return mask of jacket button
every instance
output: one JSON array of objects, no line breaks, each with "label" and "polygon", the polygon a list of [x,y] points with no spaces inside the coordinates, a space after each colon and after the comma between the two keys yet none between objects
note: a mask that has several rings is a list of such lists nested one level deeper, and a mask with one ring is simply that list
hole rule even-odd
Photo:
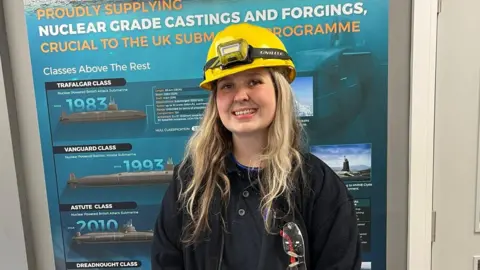
[{"label": "jacket button", "polygon": [[249,193],[246,189],[244,192],[243,190],[243,195],[245,198],[249,196]]},{"label": "jacket button", "polygon": [[245,210],[244,209],[240,209],[239,208],[238,213],[240,216],[244,216],[245,214]]}]

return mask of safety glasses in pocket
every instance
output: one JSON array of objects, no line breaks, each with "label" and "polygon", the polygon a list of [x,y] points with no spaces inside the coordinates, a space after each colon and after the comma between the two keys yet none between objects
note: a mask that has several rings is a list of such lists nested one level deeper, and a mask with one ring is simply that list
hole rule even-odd
[{"label": "safety glasses in pocket", "polygon": [[290,257],[290,263],[286,270],[294,270],[299,269],[299,266],[303,264],[304,267],[301,269],[306,269],[305,262],[305,250],[304,239],[302,235],[301,231],[297,224],[293,222],[287,222],[283,227],[280,233],[283,239],[283,246],[284,250]]}]

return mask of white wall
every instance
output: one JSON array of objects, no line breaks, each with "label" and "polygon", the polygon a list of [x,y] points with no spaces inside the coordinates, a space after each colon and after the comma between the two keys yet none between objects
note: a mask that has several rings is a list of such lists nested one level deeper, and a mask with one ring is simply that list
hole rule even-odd
[{"label": "white wall", "polygon": [[[419,144],[425,136],[420,130],[409,139],[409,115],[410,33],[410,15],[411,1],[399,0],[390,0],[391,10],[390,16],[389,81],[389,118],[387,216],[387,260],[388,270],[407,270],[407,239],[418,240],[414,237],[408,238],[407,232],[408,158],[410,139]],[[45,186],[35,101],[33,93],[33,86],[29,51],[23,9],[23,2],[19,0],[8,0],[3,2],[8,34],[8,44],[11,54],[12,79],[17,99],[13,103],[17,105],[18,121],[20,133],[14,137],[21,142],[21,148],[17,153],[22,156],[21,162],[25,169],[20,171],[25,174],[19,180],[20,186],[24,185],[26,194],[21,198],[28,198],[23,206],[25,219],[30,219],[35,226],[26,227],[25,234],[33,233],[28,238],[27,251],[31,251],[28,257],[33,261],[30,270],[54,270],[53,252],[45,191]],[[416,214],[417,223],[412,224],[410,234],[414,236],[416,232],[425,233],[424,229],[430,224],[425,221],[424,211]],[[410,270],[425,270],[420,262],[411,257]],[[418,190],[423,194],[425,187],[420,185],[411,186],[413,192]],[[419,1],[412,1],[417,7],[416,12],[422,13],[426,10],[418,7]],[[415,90],[422,89],[426,85],[418,85],[414,83]],[[415,197],[416,203],[421,203],[423,196]],[[416,123],[415,128],[422,128],[421,123]],[[421,166],[420,162],[426,162],[420,158],[416,164]],[[424,158],[424,153],[413,152],[415,155],[419,154]],[[414,39],[419,43],[425,43],[423,40]],[[419,52],[418,57],[426,57]],[[20,267],[12,269],[24,270]],[[415,33],[422,33],[423,29]],[[0,196],[0,203],[4,199]],[[0,102],[0,108],[4,107]]]},{"label": "white wall", "polygon": [[[0,269],[28,270],[24,230],[24,224],[22,220],[22,206],[20,200],[18,183],[17,168],[15,161],[19,159],[14,156],[14,141],[12,138],[12,125],[15,131],[16,119],[14,114],[10,114],[8,109],[7,102],[12,105],[10,96],[8,92],[12,93],[8,56],[6,48],[0,44],[0,155],[1,159],[0,166],[0,261]],[[3,14],[0,1],[0,40],[5,40],[5,36]]]},{"label": "white wall", "polygon": [[0,61],[0,155],[3,159],[0,163],[0,172],[1,176],[0,185],[0,199],[1,197],[0,210],[1,215],[0,222],[0,259],[2,267],[6,267],[10,269],[28,270],[22,219],[18,192],[16,171],[14,162],[12,142],[6,102],[5,88],[3,76],[3,70]]},{"label": "white wall", "polygon": [[[0,149],[8,152],[14,144],[14,152],[5,157],[2,155],[0,165],[2,169],[1,173],[2,179],[6,179],[10,186],[5,191],[0,183],[0,205],[10,210],[1,212],[12,216],[12,221],[15,225],[9,224],[8,218],[0,217],[0,224],[6,223],[9,228],[5,231],[11,238],[7,241],[0,240],[0,258],[6,257],[18,263],[6,269],[26,269],[26,260],[30,261],[28,270],[54,270],[53,261],[53,253],[46,200],[46,193],[42,158],[40,154],[40,142],[38,134],[38,128],[28,45],[23,8],[23,1],[17,0],[0,1],[0,52],[4,66],[5,92],[0,85],[0,117],[10,116],[10,130],[8,130],[8,124],[7,120],[0,119],[1,130]],[[20,213],[20,206],[22,210],[24,241],[22,233],[22,225],[18,217]],[[13,34],[23,38],[17,39],[11,38]],[[5,134],[13,134],[10,140]],[[8,104],[8,112],[5,103],[5,97]],[[3,167],[8,168],[3,173]]]},{"label": "white wall", "polygon": [[478,181],[480,180],[480,153],[479,149],[480,137],[479,129],[480,117],[480,58],[479,43],[480,17],[478,13],[480,2],[476,0],[458,0],[454,1],[444,1],[438,22],[438,46],[435,127],[434,192],[434,209],[437,213],[437,217],[432,268],[436,270],[463,269],[479,269],[472,267],[475,256],[480,256],[480,233],[475,233],[476,222],[474,217],[480,213],[480,208],[476,208],[476,196],[480,197]]},{"label": "white wall", "polygon": [[409,196],[408,200],[409,206],[408,219],[408,270],[426,270],[431,269],[431,248],[432,204],[434,138],[435,82],[437,29],[437,12],[438,4],[437,0],[414,0],[412,7],[412,35],[410,105],[410,138],[409,161]]}]

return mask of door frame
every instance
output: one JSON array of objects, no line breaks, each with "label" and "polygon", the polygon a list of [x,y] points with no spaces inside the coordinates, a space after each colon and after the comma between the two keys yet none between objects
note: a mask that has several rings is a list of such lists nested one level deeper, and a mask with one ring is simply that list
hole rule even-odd
[{"label": "door frame", "polygon": [[434,123],[435,101],[437,25],[437,17],[441,7],[441,0],[412,0],[412,16],[410,94],[409,178],[408,218],[408,247],[407,252],[408,270],[422,270],[431,269],[432,218],[433,200]]}]

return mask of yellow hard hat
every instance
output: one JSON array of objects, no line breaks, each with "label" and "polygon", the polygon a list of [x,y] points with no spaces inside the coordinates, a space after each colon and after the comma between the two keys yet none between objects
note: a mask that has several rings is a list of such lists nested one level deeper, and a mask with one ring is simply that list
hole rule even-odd
[{"label": "yellow hard hat", "polygon": [[261,67],[285,67],[287,71],[287,79],[290,83],[295,79],[296,75],[295,67],[282,41],[273,33],[269,29],[246,23],[241,23],[228,26],[216,35],[209,49],[204,70],[204,79],[199,86],[207,90],[212,90],[212,82],[226,76],[250,69]]}]

